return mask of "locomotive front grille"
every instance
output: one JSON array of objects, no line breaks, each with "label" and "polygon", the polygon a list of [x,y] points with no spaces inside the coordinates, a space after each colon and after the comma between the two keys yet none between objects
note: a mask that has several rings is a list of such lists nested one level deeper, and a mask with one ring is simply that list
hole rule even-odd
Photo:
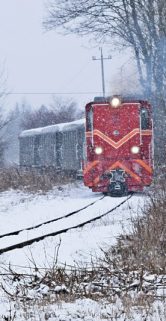
[{"label": "locomotive front grille", "polygon": [[108,191],[111,195],[120,196],[125,194],[127,190],[127,188],[125,180],[125,171],[121,169],[117,169],[115,170],[111,170],[110,173],[110,177],[109,175],[110,182],[108,186]]},{"label": "locomotive front grille", "polygon": [[125,171],[120,169],[115,169],[117,170],[111,170],[110,173],[110,182],[125,182]]}]

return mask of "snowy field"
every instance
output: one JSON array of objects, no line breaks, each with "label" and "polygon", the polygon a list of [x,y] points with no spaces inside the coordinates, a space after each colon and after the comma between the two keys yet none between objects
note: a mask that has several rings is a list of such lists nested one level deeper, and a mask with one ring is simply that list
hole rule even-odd
[{"label": "snowy field", "polygon": [[[40,228],[22,232],[15,236],[5,237],[0,239],[0,249],[10,245],[59,230],[68,226],[72,226],[104,213],[116,206],[127,198],[113,198],[107,196],[101,200],[102,194],[98,193],[93,193],[80,182],[57,188],[44,195],[28,194],[16,191],[8,191],[0,194],[0,217],[1,221],[0,230],[0,235],[21,229],[27,228],[64,215],[91,203],[97,201],[94,205],[81,212],[76,214],[69,218],[65,218],[59,221],[41,226]],[[99,220],[89,224],[81,228],[72,230],[59,236],[49,237],[44,240],[22,249],[10,251],[0,256],[0,266],[2,268],[10,264],[16,271],[27,273],[33,262],[39,267],[47,267],[52,264],[58,247],[58,263],[76,266],[77,264],[84,265],[90,263],[92,259],[102,255],[101,249],[104,249],[111,245],[115,244],[117,235],[129,230],[131,225],[131,219],[141,213],[141,209],[144,205],[146,201],[146,197],[140,194],[134,196],[126,202],[119,208]],[[156,321],[160,320],[159,313],[164,307],[158,302],[152,314],[145,319],[144,312],[138,313],[138,311],[126,318],[120,300],[113,304],[107,304],[99,300],[98,302],[88,299],[78,300],[72,303],[68,303],[60,302],[55,305],[48,305],[37,312],[35,306],[31,307],[23,319],[23,311],[17,311],[17,315],[14,318],[14,312],[18,308],[2,293],[0,299],[0,320],[15,321],[31,320],[36,321],[40,320],[61,321],[83,320],[88,321],[97,320],[95,321],[113,320],[126,321],[130,320],[139,321],[143,320],[150,321]],[[8,319],[3,318],[3,316],[8,317]]]},{"label": "snowy field", "polygon": [[[140,195],[133,197],[118,209],[96,222],[89,224],[82,228],[70,231],[57,237],[50,237],[38,243],[34,243],[32,246],[6,253],[0,256],[0,261],[17,265],[29,265],[29,259],[33,251],[34,260],[40,265],[45,265],[44,259],[46,253],[48,260],[53,258],[56,247],[61,242],[59,253],[59,262],[73,264],[75,260],[83,260],[83,262],[90,260],[90,256],[98,253],[100,247],[115,243],[116,236],[122,232],[126,226],[129,226],[131,217],[137,214],[140,208],[143,204],[144,198]],[[37,225],[37,224],[62,216],[75,210],[83,207],[102,197],[102,193],[93,193],[80,183],[69,185],[59,189],[57,188],[45,195],[25,194],[21,192],[12,191],[6,192],[0,194],[0,218],[1,222],[0,229],[0,235],[21,229]],[[4,237],[0,239],[0,248],[33,238],[40,235],[47,234],[68,226],[72,226],[104,213],[113,208],[121,202],[127,197],[119,198],[106,197],[100,200],[91,207],[86,209],[79,214],[76,214],[69,218],[45,225],[37,229],[22,232],[17,236]]]}]

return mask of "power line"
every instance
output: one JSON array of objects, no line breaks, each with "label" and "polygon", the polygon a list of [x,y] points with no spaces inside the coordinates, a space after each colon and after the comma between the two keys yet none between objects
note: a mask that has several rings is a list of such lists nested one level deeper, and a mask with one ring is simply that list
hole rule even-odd
[{"label": "power line", "polygon": [[74,95],[72,94],[76,95],[80,95],[95,94],[102,93],[99,91],[93,91],[91,92],[12,92],[7,94],[10,95]]},{"label": "power line", "polygon": [[68,85],[74,82],[80,74],[84,74],[83,73],[87,68],[89,66],[90,62],[89,61],[85,63],[76,74],[69,79],[68,80],[62,87],[66,87],[64,88],[68,87]]}]

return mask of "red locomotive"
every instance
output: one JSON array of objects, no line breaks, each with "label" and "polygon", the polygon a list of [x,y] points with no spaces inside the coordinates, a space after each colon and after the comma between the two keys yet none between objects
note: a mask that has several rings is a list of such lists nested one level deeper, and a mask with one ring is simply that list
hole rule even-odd
[{"label": "red locomotive", "polygon": [[131,191],[142,191],[145,186],[149,186],[152,182],[153,166],[153,136],[152,113],[151,106],[148,101],[142,100],[123,99],[115,95],[112,99],[96,99],[92,102],[86,105],[86,160],[84,164],[84,184],[90,188],[95,192],[99,192],[108,193],[112,195],[121,195]]}]

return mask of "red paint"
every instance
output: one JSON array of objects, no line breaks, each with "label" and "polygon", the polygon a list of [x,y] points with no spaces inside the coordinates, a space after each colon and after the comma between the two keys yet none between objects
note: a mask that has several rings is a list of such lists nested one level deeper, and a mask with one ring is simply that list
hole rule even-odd
[{"label": "red paint", "polygon": [[[125,171],[125,183],[129,191],[142,190],[144,186],[150,185],[152,181],[152,174],[153,170],[152,165],[152,131],[151,108],[150,104],[145,101],[135,101],[131,102],[123,101],[121,105],[117,108],[113,108],[110,103],[89,103],[86,107],[86,146],[87,158],[86,163],[84,166],[84,184],[90,187],[94,191],[106,192],[110,183],[110,179],[105,174],[110,173],[110,171],[119,169]],[[148,124],[146,128],[141,130],[141,139],[140,136],[140,113],[141,107],[148,111]],[[90,110],[93,115],[93,128],[89,126],[88,118],[90,114]],[[102,147],[103,151],[101,155],[96,155],[94,151],[97,146]],[[132,154],[131,149],[132,146],[138,146],[141,150],[136,154]]]}]

